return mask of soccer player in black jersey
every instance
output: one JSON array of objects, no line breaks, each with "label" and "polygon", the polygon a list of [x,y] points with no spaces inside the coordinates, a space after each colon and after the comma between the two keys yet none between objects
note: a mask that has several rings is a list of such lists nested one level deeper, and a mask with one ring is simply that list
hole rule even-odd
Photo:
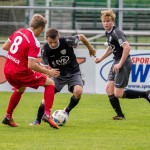
[{"label": "soccer player in black jersey", "polygon": [[130,72],[131,71],[132,63],[130,56],[130,49],[131,49],[129,44],[125,37],[124,33],[119,29],[115,25],[115,15],[112,10],[109,9],[101,12],[101,18],[102,24],[105,30],[108,46],[104,54],[100,57],[95,59],[95,63],[99,63],[100,62],[106,58],[111,54],[113,53],[114,57],[114,61],[111,68],[108,76],[108,80],[106,86],[106,91],[109,98],[109,100],[113,108],[117,114],[118,115],[112,118],[115,120],[121,120],[125,118],[120,106],[119,99],[117,98],[127,98],[131,99],[138,98],[145,98],[149,103],[150,101],[150,91],[141,91],[125,90],[123,89],[127,86]]},{"label": "soccer player in black jersey", "polygon": [[[78,103],[81,97],[83,90],[83,83],[79,66],[78,62],[77,62],[73,47],[76,47],[79,41],[82,41],[87,48],[88,48],[90,56],[95,56],[96,51],[95,50],[91,45],[85,36],[82,34],[77,35],[63,38],[59,37],[59,33],[57,29],[55,28],[51,28],[47,30],[46,34],[46,38],[47,42],[43,47],[41,51],[42,59],[42,60],[41,64],[47,68],[48,68],[49,65],[51,68],[55,68],[59,69],[61,75],[53,79],[55,83],[55,93],[60,92],[63,87],[67,84],[68,86],[68,90],[73,93],[72,97],[70,98],[70,102],[68,106],[64,109],[69,115],[69,113]],[[43,115],[44,111],[44,100],[42,100],[42,102],[39,107],[36,120],[32,123],[29,125],[38,125],[41,123],[41,119]]]}]

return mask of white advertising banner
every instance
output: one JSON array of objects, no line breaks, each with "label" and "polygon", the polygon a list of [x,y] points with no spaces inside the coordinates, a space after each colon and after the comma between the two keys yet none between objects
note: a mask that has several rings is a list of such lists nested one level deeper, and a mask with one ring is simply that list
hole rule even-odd
[{"label": "white advertising banner", "polygon": [[[87,49],[75,49],[75,53],[77,57],[77,60],[80,65],[80,67],[84,84],[84,93],[89,93],[106,94],[105,90],[107,78],[109,71],[113,61],[113,55],[110,56],[101,62],[102,63],[97,64],[96,65],[94,61],[95,59],[94,57],[90,57]],[[130,76],[129,83],[127,87],[127,88],[135,90],[142,90],[147,91],[145,90],[150,90],[150,51],[148,50],[131,50],[131,56],[133,64],[132,66],[132,70]],[[6,58],[6,51],[4,51],[0,49],[0,73],[1,71],[0,78],[0,91],[12,91],[12,88],[6,80],[3,71],[4,65]],[[38,88],[40,89],[34,90],[36,89],[27,88],[27,92],[43,92],[43,87]],[[99,57],[103,54],[105,50],[97,50],[96,56]],[[62,91],[63,93],[67,93],[68,91],[67,85],[66,87],[64,87]],[[37,61],[40,61],[40,57],[38,58],[39,60]]]},{"label": "white advertising banner", "polygon": [[[150,90],[150,51],[146,50],[131,50],[131,55],[133,66],[132,64],[132,69],[130,75],[129,82],[127,87],[128,89],[137,90],[141,90],[143,91]],[[109,71],[110,68],[113,62],[112,55],[111,56],[107,58],[100,63],[96,65],[96,93],[105,93],[105,90],[107,78]],[[98,50],[97,53],[97,57],[101,56],[103,54],[104,50]]]}]

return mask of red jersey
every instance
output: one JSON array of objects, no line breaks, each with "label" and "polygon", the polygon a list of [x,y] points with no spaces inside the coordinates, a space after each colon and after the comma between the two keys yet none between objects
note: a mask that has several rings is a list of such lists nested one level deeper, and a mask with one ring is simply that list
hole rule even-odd
[{"label": "red jersey", "polygon": [[38,54],[40,50],[40,43],[34,35],[34,33],[29,29],[20,29],[16,31],[9,37],[9,39],[11,42],[11,44],[8,51],[7,58],[5,65],[5,72],[8,73],[16,74],[28,73],[32,71],[32,70],[28,68],[28,58],[31,58],[36,59]]},{"label": "red jersey", "polygon": [[11,44],[9,48],[5,65],[4,70],[5,76],[8,82],[17,89],[18,89],[21,87],[27,87],[38,88],[38,86],[43,86],[46,80],[46,76],[44,74],[37,72],[33,71],[29,68],[28,67],[28,58],[36,59],[38,54],[40,50],[40,44],[38,40],[36,38],[33,33],[30,29],[20,29],[16,31],[9,37],[9,39],[11,42]]}]

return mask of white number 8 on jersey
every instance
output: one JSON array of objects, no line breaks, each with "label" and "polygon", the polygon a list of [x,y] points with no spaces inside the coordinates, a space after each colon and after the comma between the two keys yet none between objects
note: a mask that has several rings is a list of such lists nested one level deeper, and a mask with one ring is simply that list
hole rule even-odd
[{"label": "white number 8 on jersey", "polygon": [[22,37],[21,36],[17,36],[14,40],[14,43],[11,45],[10,50],[11,53],[14,54],[18,51],[18,47],[21,43],[22,41]]}]

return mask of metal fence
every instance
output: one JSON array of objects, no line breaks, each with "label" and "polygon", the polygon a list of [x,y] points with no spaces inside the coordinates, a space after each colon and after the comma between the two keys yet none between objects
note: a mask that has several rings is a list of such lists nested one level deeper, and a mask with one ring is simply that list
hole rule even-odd
[{"label": "metal fence", "polygon": [[[100,2],[79,2],[75,0],[66,0],[62,1],[54,0],[39,1],[41,0],[33,1],[35,0],[17,1],[21,3],[16,3],[16,1],[11,5],[5,3],[2,5],[1,0],[0,1],[0,42],[2,42],[15,30],[22,27],[28,27],[30,19],[34,13],[38,13],[42,14],[47,18],[48,22],[47,28],[52,26],[58,28],[62,34],[64,36],[72,34],[80,33],[84,33],[95,45],[102,45],[104,42],[104,31],[102,25],[100,21],[100,12],[110,7],[114,10],[117,15],[116,24],[126,33],[127,37],[130,41],[131,44],[137,48],[139,47],[149,48],[150,44],[150,37],[149,39],[150,31],[150,2],[143,6],[141,8],[137,5],[131,7],[129,4],[122,0],[120,0],[116,4],[110,5],[111,0],[108,0],[104,3]],[[42,41],[44,40],[43,35],[41,35],[40,40]]]}]

